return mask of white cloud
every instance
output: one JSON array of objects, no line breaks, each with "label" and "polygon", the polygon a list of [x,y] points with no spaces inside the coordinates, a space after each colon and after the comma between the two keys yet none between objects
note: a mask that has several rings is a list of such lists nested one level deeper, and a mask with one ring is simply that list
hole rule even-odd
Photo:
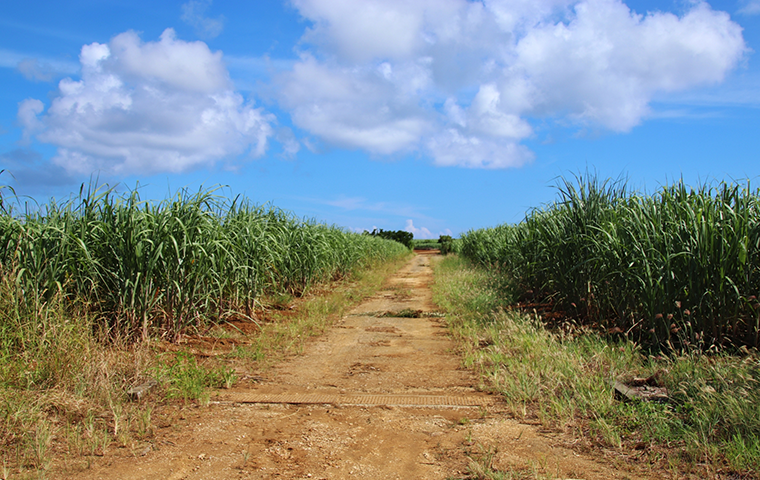
[{"label": "white cloud", "polygon": [[[419,2],[409,2],[401,0],[380,1],[376,0],[357,2],[353,0],[294,0],[293,3],[303,16],[314,22],[314,26],[307,32],[306,40],[319,44],[351,61],[367,61],[379,56],[401,58],[409,56],[423,39],[418,36],[426,7]],[[441,6],[452,2],[441,1]]]},{"label": "white cloud", "polygon": [[196,34],[202,38],[214,38],[222,33],[224,26],[224,17],[211,18],[206,16],[206,12],[212,3],[212,0],[191,0],[181,6],[182,10],[181,20],[195,28]]},{"label": "white cloud", "polygon": [[274,117],[253,105],[233,90],[220,52],[212,52],[204,42],[186,42],[176,39],[173,29],[166,29],[158,42],[142,42],[136,33],[128,32],[115,36],[108,45],[95,43],[83,47],[80,56],[82,72],[80,81],[67,78],[59,82],[59,92],[42,116],[40,100],[27,100],[20,105],[18,116],[27,136],[36,133],[38,140],[58,146],[54,162],[68,171],[87,173],[97,170],[120,174],[183,171],[236,156],[248,150],[253,157],[262,155],[273,132]]},{"label": "white cloud", "polygon": [[285,158],[291,159],[295,157],[298,152],[300,151],[301,145],[300,143],[291,129],[286,127],[277,128],[274,138],[282,145],[282,156]]},{"label": "white cloud", "polygon": [[741,7],[738,11],[738,13],[746,15],[755,15],[760,14],[760,0],[744,0],[740,2]]},{"label": "white cloud", "polygon": [[47,82],[58,76],[75,74],[78,70],[79,66],[73,62],[59,59],[34,56],[18,52],[0,48],[0,67],[16,69],[20,73],[30,80]]},{"label": "white cloud", "polygon": [[727,72],[735,66],[745,51],[740,27],[731,21],[727,13],[712,11],[707,4],[699,3],[681,18],[669,13],[654,13],[644,16],[633,14],[625,4],[608,0],[594,0],[576,5],[574,18],[569,23],[548,24],[533,29],[515,45],[519,60],[516,65],[542,95],[533,105],[535,111],[550,114],[564,110],[579,119],[592,121],[615,131],[626,131],[637,125],[648,112],[648,104],[655,93],[684,90],[694,86],[714,84],[721,81]]},{"label": "white cloud", "polygon": [[508,140],[493,139],[485,136],[464,135],[458,130],[453,128],[444,131],[429,139],[426,148],[432,155],[435,164],[439,166],[461,166],[475,168],[497,169],[522,166],[533,159],[534,155],[528,148],[514,141]]},{"label": "white cloud", "polygon": [[44,104],[40,101],[36,99],[27,99],[19,103],[19,107],[17,115],[18,122],[23,127],[23,132],[21,142],[23,144],[29,143],[32,135],[43,128],[43,123],[39,120],[38,115],[44,111]]},{"label": "white cloud", "polygon": [[52,80],[58,73],[53,65],[33,58],[26,58],[18,62],[17,68],[20,73],[30,80],[47,82]]},{"label": "white cloud", "polygon": [[388,80],[387,75],[396,78],[403,76],[398,82],[410,89],[415,82],[425,84],[425,78],[415,78],[418,74],[413,68],[403,71],[390,73],[382,68],[341,68],[335,65],[324,65],[311,56],[305,56],[290,72],[281,77],[279,95],[283,104],[290,109],[294,122],[300,127],[336,145],[351,148],[361,147],[373,153],[388,154],[409,149],[431,128],[429,113],[418,107],[416,92],[407,92],[397,86],[395,80]]},{"label": "white cloud", "polygon": [[747,52],[740,27],[726,13],[712,10],[706,3],[696,2],[682,15],[658,12],[643,15],[633,12],[621,0],[486,0],[478,3],[465,0],[292,0],[301,15],[313,23],[302,38],[302,57],[291,70],[277,77],[281,104],[290,110],[295,124],[329,143],[385,155],[413,151],[429,154],[437,165],[494,168],[516,167],[530,161],[533,155],[521,142],[533,135],[530,119],[549,118],[624,132],[639,124],[650,112],[649,104],[656,96],[719,83]]},{"label": "white cloud", "polygon": [[434,237],[428,228],[422,227],[419,228],[414,226],[412,219],[406,219],[406,226],[404,230],[413,234],[415,238],[420,239],[429,239]]},{"label": "white cloud", "polygon": [[[109,46],[94,44],[83,48],[81,59],[83,66],[100,69],[100,62],[112,56],[107,66],[128,79],[133,78],[139,81],[158,81],[170,88],[202,93],[213,93],[229,88],[231,85],[221,52],[212,52],[204,42],[187,42],[177,39],[173,29],[166,29],[162,34],[159,41],[143,43],[135,32],[129,31],[118,35],[112,39]],[[85,58],[85,49],[93,51],[92,58]]]}]

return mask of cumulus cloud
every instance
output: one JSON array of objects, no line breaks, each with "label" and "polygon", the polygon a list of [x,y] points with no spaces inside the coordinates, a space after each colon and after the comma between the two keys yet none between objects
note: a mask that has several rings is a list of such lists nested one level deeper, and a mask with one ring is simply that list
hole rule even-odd
[{"label": "cumulus cloud", "polygon": [[18,117],[28,139],[33,134],[41,141],[55,145],[59,148],[53,162],[71,172],[87,173],[98,170],[119,174],[184,171],[249,152],[253,157],[262,155],[273,132],[274,117],[249,103],[233,89],[220,52],[212,52],[204,42],[187,42],[177,39],[172,29],[166,29],[157,42],[143,42],[135,32],[126,32],[116,36],[107,44],[93,43],[83,47],[79,58],[82,72],[80,80],[65,78],[59,84],[58,93],[46,112],[41,101],[29,98],[19,105]]},{"label": "cumulus cloud", "polygon": [[222,33],[224,26],[224,17],[220,16],[216,18],[211,18],[206,16],[206,12],[213,2],[210,0],[191,0],[181,6],[182,10],[181,20],[194,28],[197,35],[203,38],[214,38]]},{"label": "cumulus cloud", "polygon": [[21,142],[23,144],[27,144],[31,141],[31,136],[43,128],[43,123],[39,120],[38,115],[44,111],[44,105],[41,101],[34,99],[27,99],[19,103],[19,108],[17,114],[17,119],[23,130]]},{"label": "cumulus cloud", "polygon": [[406,219],[406,226],[404,230],[413,234],[415,238],[422,239],[429,239],[434,237],[428,228],[422,227],[419,228],[414,226],[412,219]]},{"label": "cumulus cloud", "polygon": [[650,113],[649,103],[655,96],[720,83],[747,51],[740,26],[732,21],[727,13],[713,10],[706,3],[696,2],[681,16],[665,12],[635,13],[620,0],[550,0],[528,1],[489,0],[474,2],[463,0],[292,0],[293,5],[311,24],[302,38],[302,56],[292,69],[278,77],[280,101],[291,113],[295,125],[330,143],[384,155],[415,150],[431,156],[436,165],[481,168],[517,167],[531,160],[534,154],[521,143],[535,134],[530,120],[553,119],[626,133]]},{"label": "cumulus cloud", "polygon": [[520,61],[516,64],[541,95],[532,105],[535,110],[549,114],[565,110],[575,117],[597,123],[616,131],[626,131],[637,125],[648,112],[648,104],[654,93],[683,90],[698,85],[709,85],[722,81],[726,73],[735,66],[745,49],[740,27],[731,21],[727,13],[713,11],[707,4],[699,3],[681,17],[668,13],[650,13],[645,16],[633,14],[625,4],[608,0],[596,0],[576,5],[571,22],[540,26],[530,30],[515,46]]},{"label": "cumulus cloud", "polygon": [[[325,65],[308,54],[289,71],[281,77],[279,94],[282,102],[290,111],[294,121],[298,126],[336,145],[351,148],[362,147],[374,153],[387,154],[410,149],[417,139],[431,129],[429,114],[418,106],[416,92],[405,92],[402,87],[408,87],[417,72],[409,71],[396,74],[405,76],[398,84],[388,78],[393,76],[384,66],[359,68],[343,68],[336,64]],[[425,83],[425,79],[417,79],[421,83]]]},{"label": "cumulus cloud", "polygon": [[475,168],[497,169],[520,166],[532,160],[534,155],[527,147],[509,139],[494,139],[486,136],[470,135],[464,134],[457,129],[452,128],[444,131],[429,139],[425,146],[432,155],[435,164],[439,166],[459,166]]}]

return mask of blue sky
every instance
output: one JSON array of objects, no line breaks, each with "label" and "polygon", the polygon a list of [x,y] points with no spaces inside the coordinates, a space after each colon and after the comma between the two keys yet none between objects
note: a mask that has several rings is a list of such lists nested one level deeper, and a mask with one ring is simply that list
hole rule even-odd
[{"label": "blue sky", "polygon": [[292,0],[147,2],[136,0],[2,2],[0,9],[0,133],[0,182],[40,201],[66,198],[93,177],[125,191],[139,184],[142,198],[160,200],[178,189],[225,185],[224,195],[244,194],[256,203],[270,203],[299,215],[352,229],[407,229],[420,239],[521,220],[526,211],[555,199],[554,180],[589,169],[604,177],[627,176],[632,186],[650,191],[681,176],[689,183],[749,179],[757,184],[760,144],[760,69],[755,52],[760,46],[760,0],[701,2],[688,1],[528,0]]}]

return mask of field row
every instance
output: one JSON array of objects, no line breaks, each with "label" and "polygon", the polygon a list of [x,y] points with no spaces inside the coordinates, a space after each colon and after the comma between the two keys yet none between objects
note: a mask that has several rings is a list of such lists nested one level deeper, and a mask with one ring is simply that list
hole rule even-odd
[{"label": "field row", "polygon": [[35,211],[16,215],[6,197],[0,217],[0,275],[11,278],[20,298],[43,303],[58,297],[69,307],[98,317],[97,324],[107,336],[124,338],[147,337],[155,334],[175,336],[188,329],[234,317],[254,319],[256,307],[264,295],[299,295],[314,285],[346,276],[354,269],[393,257],[407,251],[401,244],[298,218],[277,208],[256,206],[239,198],[231,201],[210,191],[180,192],[174,198],[159,203],[141,202],[137,191],[125,196],[117,196],[110,190],[90,189],[73,200],[59,204],[52,202]]},{"label": "field row", "polygon": [[760,346],[760,193],[747,186],[722,183],[716,186],[688,187],[680,182],[647,196],[628,191],[624,183],[579,176],[572,182],[564,180],[558,187],[559,197],[552,205],[531,211],[522,223],[472,231],[463,235],[458,248],[462,255],[480,264],[500,269],[518,297],[534,302],[546,302],[574,317],[597,324],[609,332],[620,334],[648,346],[658,348],[668,345],[678,348],[724,344]]}]

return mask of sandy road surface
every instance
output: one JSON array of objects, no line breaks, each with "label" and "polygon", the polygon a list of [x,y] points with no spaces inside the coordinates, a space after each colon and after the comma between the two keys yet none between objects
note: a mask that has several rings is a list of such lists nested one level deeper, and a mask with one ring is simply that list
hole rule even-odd
[{"label": "sandy road surface", "polygon": [[[368,479],[429,479],[466,478],[469,461],[491,455],[494,468],[525,467],[537,469],[551,478],[603,479],[641,478],[632,473],[614,469],[607,460],[586,457],[562,446],[562,440],[533,426],[522,424],[508,418],[498,403],[484,406],[448,406],[443,404],[485,404],[496,400],[476,391],[477,379],[461,367],[442,322],[434,317],[411,318],[380,315],[385,312],[414,311],[435,312],[429,285],[432,280],[431,263],[440,257],[419,253],[389,281],[389,287],[361,305],[321,337],[308,344],[304,354],[277,366],[255,385],[223,392],[207,407],[183,410],[157,431],[152,447],[112,448],[107,456],[96,459],[88,468],[78,467],[69,472],[70,478],[99,479],[173,479],[300,478],[327,479],[361,478]],[[293,403],[239,403],[263,399]]]}]

